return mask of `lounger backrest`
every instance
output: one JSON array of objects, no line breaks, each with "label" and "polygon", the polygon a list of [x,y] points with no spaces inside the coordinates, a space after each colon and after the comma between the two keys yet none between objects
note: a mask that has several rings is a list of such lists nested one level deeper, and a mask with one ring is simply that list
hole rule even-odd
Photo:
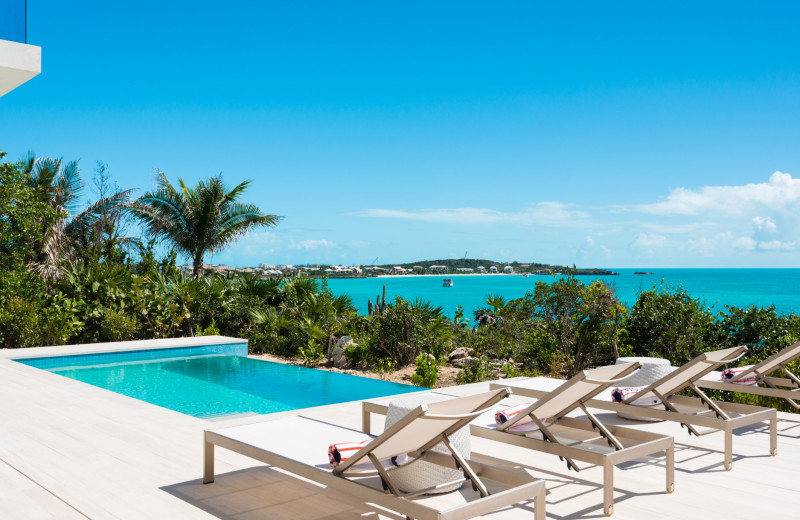
[{"label": "lounger backrest", "polygon": [[740,357],[746,352],[747,347],[742,346],[704,353],[672,372],[664,376],[646,388],[625,400],[624,404],[629,404],[640,399],[653,397],[657,397],[656,393],[666,397],[676,393],[715,369]]},{"label": "lounger backrest", "polygon": [[380,460],[402,454],[427,450],[439,443],[443,434],[450,434],[465,426],[476,417],[511,393],[506,387],[492,391],[434,403],[421,405],[394,424],[346,461],[336,468],[336,472],[342,472],[353,465],[367,462],[369,454],[373,454]]},{"label": "lounger backrest", "polygon": [[531,414],[542,420],[547,419],[557,419],[567,414],[579,406],[580,402],[585,402],[620,380],[627,377],[642,366],[639,362],[613,365],[580,372],[556,389],[534,403],[528,408],[506,423],[508,428],[521,421]]},{"label": "lounger backrest", "polygon": [[754,373],[765,375],[769,374],[782,365],[795,360],[800,356],[800,342],[796,342],[790,346],[756,364],[749,369],[738,374],[728,382],[734,382],[743,378],[752,377]]}]

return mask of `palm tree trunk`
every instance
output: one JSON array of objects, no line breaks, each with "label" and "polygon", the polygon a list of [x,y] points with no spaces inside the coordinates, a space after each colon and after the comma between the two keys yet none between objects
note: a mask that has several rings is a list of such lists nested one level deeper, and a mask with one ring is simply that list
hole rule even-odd
[{"label": "palm tree trunk", "polygon": [[202,268],[202,263],[203,259],[202,255],[196,255],[193,260],[193,279],[197,279],[201,276]]}]

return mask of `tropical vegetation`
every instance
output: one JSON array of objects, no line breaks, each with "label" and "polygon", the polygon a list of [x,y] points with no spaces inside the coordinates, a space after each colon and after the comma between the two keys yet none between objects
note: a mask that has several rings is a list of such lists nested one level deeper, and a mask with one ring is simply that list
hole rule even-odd
[{"label": "tropical vegetation", "polygon": [[[458,383],[466,383],[503,376],[542,373],[564,378],[586,368],[611,363],[618,356],[658,356],[680,365],[702,352],[742,344],[749,346],[747,363],[759,361],[800,339],[800,315],[778,313],[774,307],[729,307],[717,312],[681,288],[662,284],[640,293],[634,305],[627,309],[603,282],[584,283],[576,275],[536,283],[533,290],[518,300],[489,295],[484,306],[469,317],[459,308],[451,320],[442,309],[422,300],[380,299],[368,315],[359,315],[349,297],[333,294],[324,280],[298,276],[265,280],[253,274],[208,274],[201,268],[205,255],[217,253],[253,227],[272,227],[281,219],[240,201],[249,183],[243,182],[228,190],[218,176],[176,190],[161,173],[156,188],[133,200],[133,190],[116,188],[103,164],[97,166],[93,180],[95,201],[79,207],[85,184],[76,162],[30,156],[19,162],[0,163],[0,348],[220,334],[246,338],[252,351],[299,359],[310,366],[329,362],[339,339],[350,335],[354,340],[344,353],[351,363],[384,376],[401,367],[413,365],[412,383],[432,387],[446,362],[459,367]],[[177,265],[178,254],[191,260],[191,272],[183,272]],[[144,232],[135,236],[137,222]],[[456,359],[452,352],[468,353]]]}]

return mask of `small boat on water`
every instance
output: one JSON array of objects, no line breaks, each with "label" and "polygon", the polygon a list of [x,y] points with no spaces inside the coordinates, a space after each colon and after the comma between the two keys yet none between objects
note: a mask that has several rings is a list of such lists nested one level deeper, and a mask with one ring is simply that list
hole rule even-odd
[{"label": "small boat on water", "polygon": [[446,278],[444,279],[443,280],[443,287],[452,287],[453,285],[453,280],[451,279]]}]

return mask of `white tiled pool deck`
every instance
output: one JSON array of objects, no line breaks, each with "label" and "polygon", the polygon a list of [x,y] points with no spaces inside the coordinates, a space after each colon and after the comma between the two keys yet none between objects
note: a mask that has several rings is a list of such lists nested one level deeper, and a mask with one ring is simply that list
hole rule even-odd
[{"label": "white tiled pool deck", "polygon": [[[216,483],[202,486],[202,438],[204,429],[276,418],[293,412],[213,422],[197,419],[9,360],[24,354],[68,354],[102,350],[108,346],[72,346],[0,352],[0,519],[222,519],[229,520],[286,519],[401,518],[337,492],[306,482],[224,449],[216,449]],[[639,426],[646,429],[676,435],[676,492],[664,493],[663,457],[622,466],[615,474],[615,518],[620,520],[695,519],[800,519],[800,415],[780,413],[777,457],[768,456],[768,433],[757,429],[737,432],[734,442],[734,469],[728,473],[722,469],[721,434],[695,438],[672,422]],[[553,519],[602,518],[602,470],[592,467],[578,473],[570,472],[556,457],[506,446],[481,439],[473,439],[473,458],[527,471],[547,481],[547,517]],[[358,402],[302,410],[304,415],[354,428],[361,427],[361,408]],[[525,504],[495,512],[489,518],[528,519],[534,516]],[[488,389],[488,383],[449,388],[447,393],[462,394]],[[611,413],[598,411],[598,416],[608,422],[621,422]],[[373,431],[381,431],[382,417],[373,418]],[[177,346],[181,341],[165,340],[159,346]]]}]

